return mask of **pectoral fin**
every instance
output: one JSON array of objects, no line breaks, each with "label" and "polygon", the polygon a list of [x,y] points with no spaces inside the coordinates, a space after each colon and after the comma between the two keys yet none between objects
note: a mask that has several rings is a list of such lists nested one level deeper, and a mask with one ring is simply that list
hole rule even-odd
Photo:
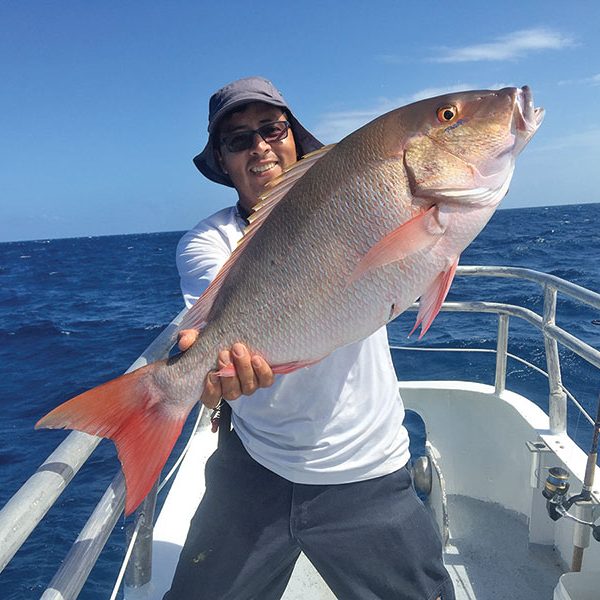
[{"label": "pectoral fin", "polygon": [[448,218],[447,214],[442,212],[434,205],[426,211],[414,217],[387,235],[372,247],[357,265],[350,279],[350,283],[355,281],[368,271],[403,259],[416,252],[424,249],[434,244],[446,230]]}]

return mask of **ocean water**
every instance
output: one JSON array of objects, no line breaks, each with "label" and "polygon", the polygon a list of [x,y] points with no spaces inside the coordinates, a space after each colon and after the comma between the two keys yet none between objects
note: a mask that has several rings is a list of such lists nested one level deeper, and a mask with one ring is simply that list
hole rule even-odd
[{"label": "ocean water", "polygon": [[[67,434],[61,431],[33,431],[34,423],[49,410],[74,395],[122,373],[182,307],[174,261],[175,246],[182,232],[4,243],[0,245],[0,502],[2,507]],[[553,274],[600,292],[600,203],[497,211],[488,226],[463,255],[460,264],[505,265],[525,267]],[[112,443],[103,442],[0,577],[1,598],[8,600],[39,598],[119,466]],[[399,345],[472,348],[495,348],[496,316],[441,313],[422,341],[407,338],[416,315],[408,312],[389,325],[390,343]],[[494,356],[470,353],[393,352],[399,379],[463,379],[493,383]],[[456,279],[447,300],[491,300],[523,305],[539,313],[543,304],[537,284],[515,284],[509,279],[465,278]],[[81,595],[81,599],[109,598],[125,547],[125,519],[121,519]],[[564,383],[591,414],[595,416],[600,388],[600,374],[568,350],[560,349]],[[596,348],[600,348],[600,315],[597,311],[559,296],[557,323]],[[509,350],[544,369],[543,342],[538,332],[527,324],[511,318]],[[542,376],[509,359],[508,388],[527,394],[547,410],[547,383]],[[569,409],[569,432],[587,450],[592,429],[573,409]],[[408,417],[418,447],[417,418]],[[189,423],[179,444],[184,444]]]}]

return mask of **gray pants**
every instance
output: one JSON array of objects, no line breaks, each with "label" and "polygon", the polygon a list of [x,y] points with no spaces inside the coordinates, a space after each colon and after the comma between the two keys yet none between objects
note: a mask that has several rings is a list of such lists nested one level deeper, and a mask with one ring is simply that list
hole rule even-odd
[{"label": "gray pants", "polygon": [[384,477],[354,483],[337,485],[307,485],[291,483],[259,465],[247,453],[233,431],[206,464],[207,491],[193,519],[171,588],[163,600],[278,600],[282,596],[300,552],[304,552],[338,598],[346,600],[454,600],[453,586],[442,562],[441,542],[430,515],[414,492],[409,473],[405,468]]}]

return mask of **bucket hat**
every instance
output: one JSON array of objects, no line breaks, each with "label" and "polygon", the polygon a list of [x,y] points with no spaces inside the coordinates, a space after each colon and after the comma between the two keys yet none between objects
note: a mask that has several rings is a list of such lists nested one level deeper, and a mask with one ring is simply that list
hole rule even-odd
[{"label": "bucket hat", "polygon": [[295,139],[297,149],[300,156],[321,148],[323,144],[306,129],[302,125],[293,114],[284,98],[271,82],[261,77],[247,77],[232,82],[221,88],[211,96],[209,103],[208,128],[209,137],[206,145],[200,154],[194,157],[193,162],[200,172],[210,180],[230,187],[234,187],[230,177],[221,170],[214,153],[215,139],[220,121],[232,110],[245,104],[259,101],[279,107],[285,110]]}]

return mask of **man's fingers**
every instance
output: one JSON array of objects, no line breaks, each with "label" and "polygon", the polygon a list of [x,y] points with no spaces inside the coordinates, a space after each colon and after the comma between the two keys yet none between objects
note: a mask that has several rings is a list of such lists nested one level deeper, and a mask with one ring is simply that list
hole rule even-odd
[{"label": "man's fingers", "polygon": [[274,381],[274,376],[270,366],[263,358],[258,355],[253,355],[251,361],[252,367],[256,378],[258,387],[263,388],[271,386]]},{"label": "man's fingers", "polygon": [[247,348],[243,344],[237,343],[232,346],[231,355],[235,367],[240,389],[242,394],[247,395],[254,393],[258,386],[257,381],[251,361],[251,356]]},{"label": "man's fingers", "polygon": [[[236,372],[236,375],[231,377],[222,377],[220,382],[223,398],[227,400],[234,400],[240,397],[242,393],[239,377]],[[232,354],[229,350],[224,350],[218,353],[218,365],[219,369],[223,369],[233,363],[235,367],[235,362],[232,361]]]},{"label": "man's fingers", "polygon": [[178,335],[178,344],[179,350],[183,352],[187,350],[196,340],[198,336],[198,331],[194,329],[186,329],[180,331]]},{"label": "man's fingers", "polygon": [[222,397],[221,378],[213,372],[209,372],[205,380],[205,386],[202,393],[201,398],[202,403],[209,409],[215,409],[218,405]]},{"label": "man's fingers", "polygon": [[231,376],[218,376],[214,373],[208,374],[201,398],[203,403],[210,408],[214,408],[222,398],[229,401],[236,400],[243,395],[251,395],[259,388],[269,387],[273,384],[274,378],[271,368],[265,360],[258,355],[251,355],[245,344],[235,343],[230,350],[223,350],[219,352],[217,362],[217,371],[223,370],[229,367],[234,367],[235,375]]}]

